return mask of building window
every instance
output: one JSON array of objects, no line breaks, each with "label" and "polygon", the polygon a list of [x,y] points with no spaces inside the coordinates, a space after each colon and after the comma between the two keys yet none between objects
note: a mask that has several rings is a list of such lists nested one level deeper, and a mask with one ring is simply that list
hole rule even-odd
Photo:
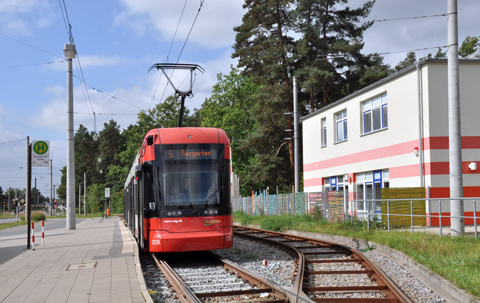
[{"label": "building window", "polygon": [[363,134],[374,132],[383,129],[388,128],[388,115],[387,94],[384,94],[362,103],[363,117]]},{"label": "building window", "polygon": [[324,177],[324,181],[325,191],[343,191],[348,189],[348,179],[343,177],[345,176],[343,175],[339,176],[337,176],[325,178]]},{"label": "building window", "polygon": [[322,130],[321,139],[322,144],[320,145],[323,147],[327,146],[327,131],[326,118],[323,118],[321,121]]},{"label": "building window", "polygon": [[335,114],[336,126],[336,142],[339,142],[347,140],[347,109]]}]

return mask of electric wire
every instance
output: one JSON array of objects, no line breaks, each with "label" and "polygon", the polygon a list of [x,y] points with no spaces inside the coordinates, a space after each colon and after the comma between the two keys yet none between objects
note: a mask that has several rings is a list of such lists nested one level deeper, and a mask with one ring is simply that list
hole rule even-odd
[{"label": "electric wire", "polygon": [[58,63],[65,62],[65,60],[60,60],[62,61],[54,61],[41,63],[35,64],[18,65],[16,66],[6,66],[0,67],[0,69],[8,69],[13,68],[28,67],[35,66],[46,65]]},{"label": "electric wire", "polygon": [[435,17],[446,17],[450,14],[444,13],[446,14],[425,15],[423,16],[405,17],[398,18],[382,19],[374,19],[370,21],[359,21],[359,23],[377,22],[381,22],[396,21],[400,20],[419,19]]},{"label": "electric wire", "polygon": [[72,28],[70,21],[69,21],[67,9],[65,3],[65,1],[63,0],[63,8],[61,0],[59,0],[59,3],[61,8],[62,14],[69,39],[70,44],[75,44],[74,41],[73,37]]},{"label": "electric wire", "polygon": [[[414,49],[410,50],[392,51],[391,52],[375,53],[378,55],[386,55],[398,53],[405,53],[419,51],[431,49],[436,49],[441,48],[441,49],[449,47],[449,45],[445,45],[443,46],[439,46],[423,48]],[[348,56],[346,55],[332,55],[334,56],[328,55],[318,55],[318,57],[326,57],[324,58],[318,58],[314,61],[319,61],[335,59],[344,58]]]},{"label": "electric wire", "polygon": [[[177,25],[169,50],[167,54],[166,62],[168,63],[169,59],[169,56],[175,40],[178,30],[180,24],[186,7],[188,0],[186,0],[184,5],[178,22]],[[149,111],[152,105],[161,79],[162,79],[163,73],[164,72],[160,73],[160,76],[155,89],[154,94],[151,101],[149,108]],[[168,82],[167,81],[166,87],[162,96],[161,100],[163,100],[163,97],[168,86]]]},{"label": "electric wire", "polygon": [[[87,86],[93,89],[98,92],[106,95],[112,98],[120,101],[131,106],[141,110],[141,108],[123,100],[118,98],[114,96],[104,92],[92,86],[87,83],[85,83]],[[77,75],[73,74],[73,76],[81,81],[81,80]]]},{"label": "electric wire", "polygon": [[[179,55],[176,61],[175,65],[178,64],[179,61],[190,36],[191,33],[195,25],[197,19],[202,8],[203,4],[205,0],[201,0],[200,3],[200,5],[194,20],[192,25],[186,38]],[[163,100],[166,90],[168,86],[168,82],[164,90],[164,91],[160,100]],[[171,73],[170,77],[172,77],[175,70],[174,68]]]},{"label": "electric wire", "polygon": [[6,38],[10,39],[18,43],[22,44],[40,51],[51,55],[60,58],[64,58],[61,56],[59,56],[50,52],[34,46],[18,40],[0,33],[0,36],[2,36]]},{"label": "electric wire", "polygon": [[185,41],[181,51],[177,59],[176,64],[178,64],[178,63],[186,45],[191,33],[193,29],[200,12],[202,8],[203,4],[205,0],[201,0],[200,2],[200,6],[198,10],[192,25]]},{"label": "electric wire", "polygon": [[[84,78],[83,70],[81,66],[80,59],[77,51],[76,50],[75,62],[77,70],[80,76],[80,81],[85,101],[87,108],[91,109],[91,110],[94,115],[94,110],[86,85],[85,76]],[[59,2],[62,13],[63,18],[70,44],[75,44],[72,30],[72,26],[69,20],[67,8],[64,0],[59,0]],[[90,119],[94,128],[96,129],[95,121],[90,114]],[[61,5],[63,1],[63,6]],[[90,104],[90,108],[89,107]]]},{"label": "electric wire", "polygon": [[12,141],[4,142],[0,142],[0,144],[7,144],[16,142],[25,141],[27,140],[25,139],[21,139]]},{"label": "electric wire", "polygon": [[[94,111],[93,107],[91,103],[90,96],[88,93],[88,89],[87,89],[85,80],[81,66],[79,56],[77,52],[77,56],[75,58],[75,63],[77,70],[78,71],[81,77],[80,81],[84,98],[87,108],[87,109],[91,110],[94,116]],[[96,126],[91,114],[90,115],[90,119],[94,128],[96,130]],[[89,105],[90,105],[90,109],[89,109]]]},{"label": "electric wire", "polygon": [[[95,113],[98,115],[105,115],[103,116],[110,115],[138,115],[136,114],[124,114],[108,113]],[[74,112],[74,114],[83,115],[90,114],[88,113],[84,113]]]}]

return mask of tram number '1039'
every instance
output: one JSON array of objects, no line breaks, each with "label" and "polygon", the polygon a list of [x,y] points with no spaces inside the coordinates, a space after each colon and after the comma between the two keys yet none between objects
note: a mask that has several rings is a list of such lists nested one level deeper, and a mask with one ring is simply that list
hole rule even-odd
[{"label": "tram number '1039'", "polygon": [[160,245],[160,239],[152,239],[151,241],[152,245]]}]

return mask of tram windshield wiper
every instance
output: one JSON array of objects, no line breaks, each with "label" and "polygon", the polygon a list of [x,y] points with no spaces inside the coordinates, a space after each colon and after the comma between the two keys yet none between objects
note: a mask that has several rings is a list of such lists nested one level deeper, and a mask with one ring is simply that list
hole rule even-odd
[{"label": "tram windshield wiper", "polygon": [[216,193],[220,191],[220,189],[223,189],[223,187],[221,187],[216,190],[208,197],[198,206],[194,209],[192,213],[194,214],[199,210],[206,205],[207,205],[208,201],[210,201],[214,196],[215,198]]}]

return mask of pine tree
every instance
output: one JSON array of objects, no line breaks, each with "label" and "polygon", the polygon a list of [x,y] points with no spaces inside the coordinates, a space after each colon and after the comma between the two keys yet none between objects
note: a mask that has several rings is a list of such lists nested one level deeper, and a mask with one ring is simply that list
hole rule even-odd
[{"label": "pine tree", "polygon": [[459,49],[459,55],[464,58],[480,49],[480,42],[479,37],[473,37],[467,36],[460,46]]},{"label": "pine tree", "polygon": [[256,149],[257,157],[250,164],[253,182],[263,186],[273,186],[278,176],[289,175],[285,169],[290,161],[290,175],[284,184],[291,183],[293,176],[293,143],[291,139],[288,148],[288,154],[280,154],[283,158],[275,157],[276,151],[283,143],[285,136],[284,129],[292,129],[292,117],[286,118],[282,113],[287,112],[292,112],[293,104],[291,76],[293,71],[293,61],[294,40],[286,34],[292,29],[293,20],[292,9],[295,0],[246,0],[243,6],[247,11],[242,20],[243,24],[233,29],[237,32],[234,47],[233,58],[238,58],[238,66],[243,69],[243,73],[251,78],[253,82],[261,87],[257,100],[260,110],[255,113],[257,125],[255,132],[249,139],[248,144]]},{"label": "pine tree", "polygon": [[373,22],[360,23],[362,18],[367,17],[375,1],[368,1],[361,8],[353,9],[346,5],[349,0],[298,0],[298,4],[294,12],[295,18],[295,31],[301,34],[302,38],[297,42],[296,53],[297,58],[296,71],[301,86],[309,90],[311,112],[320,103],[324,106],[331,102],[339,99],[345,95],[352,92],[348,87],[358,87],[352,82],[358,82],[366,68],[378,64],[378,60],[373,59],[360,53],[364,45],[362,41],[364,31],[371,26]]},{"label": "pine tree", "polygon": [[416,63],[416,56],[415,52],[408,52],[406,58],[398,63],[395,67],[395,71],[399,71],[412,65]]}]

